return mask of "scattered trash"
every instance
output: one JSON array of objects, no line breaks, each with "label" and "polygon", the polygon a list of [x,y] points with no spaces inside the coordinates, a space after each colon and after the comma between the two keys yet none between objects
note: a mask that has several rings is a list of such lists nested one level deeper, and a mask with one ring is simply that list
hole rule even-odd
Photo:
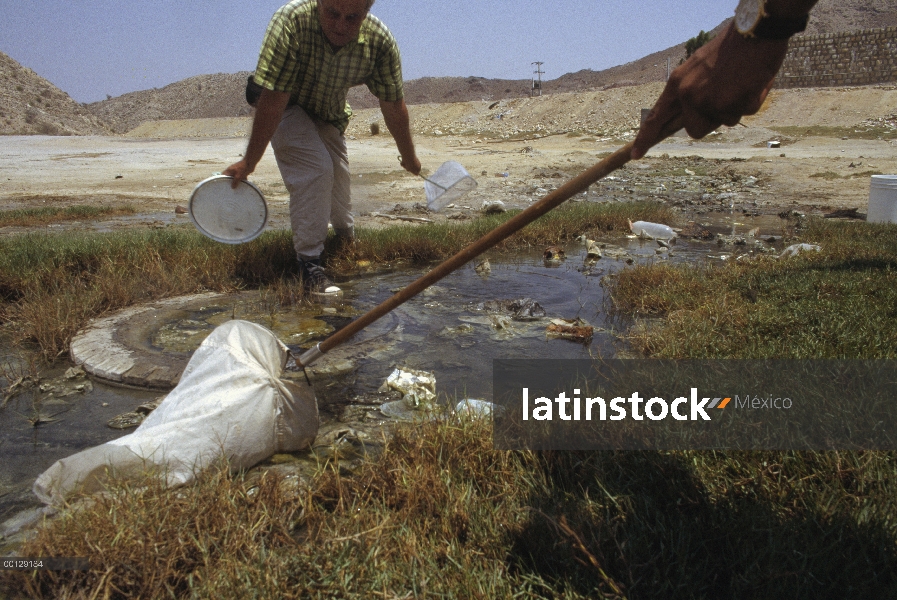
[{"label": "scattered trash", "polygon": [[565,260],[566,256],[564,250],[556,246],[550,246],[544,249],[543,256],[544,261],[549,262],[559,262]]},{"label": "scattered trash", "polygon": [[839,209],[829,213],[823,215],[824,218],[840,218],[861,219],[865,218],[860,214],[858,214],[858,208],[853,208],[851,209]]},{"label": "scattered trash", "polygon": [[767,148],[780,148],[781,144],[780,141],[776,141],[775,140],[771,141],[767,141]]},{"label": "scattered trash", "polygon": [[689,221],[687,225],[681,230],[680,235],[686,238],[689,238],[703,240],[708,240],[713,239],[714,235],[712,231],[706,227],[694,221]]},{"label": "scattered trash", "polygon": [[602,256],[607,258],[619,260],[630,261],[631,257],[626,249],[615,246],[605,245],[602,249]]},{"label": "scattered trash", "polygon": [[486,214],[497,214],[506,212],[506,208],[504,202],[500,200],[485,200],[482,206],[481,211]]},{"label": "scattered trash", "polygon": [[[342,424],[338,424],[318,435],[312,447],[317,455],[332,458],[338,457],[344,459],[364,455],[367,450],[366,446],[371,444],[372,438],[368,433]],[[284,457],[281,462],[288,462],[290,458]]]},{"label": "scattered trash", "polygon": [[371,212],[369,216],[375,217],[379,217],[386,218],[392,220],[398,220],[416,222],[432,223],[434,221],[432,219],[402,215],[391,215],[378,212]]},{"label": "scattered trash", "polygon": [[500,407],[496,407],[493,403],[487,401],[476,399],[464,399],[455,406],[455,414],[471,417],[488,417],[497,412]]},{"label": "scattered trash", "polygon": [[460,335],[464,335],[472,333],[474,329],[472,325],[464,323],[455,327],[446,326],[437,334],[442,337],[452,337]]},{"label": "scattered trash", "polygon": [[799,244],[794,244],[786,248],[777,258],[783,258],[796,256],[802,252],[821,251],[821,247],[818,245],[803,243],[797,243]]},{"label": "scattered trash", "polygon": [[582,242],[586,248],[586,260],[597,260],[602,257],[601,248],[601,244],[593,240],[588,239],[585,235],[580,235],[577,239]]},{"label": "scattered trash", "polygon": [[565,339],[582,343],[588,342],[592,339],[594,332],[594,328],[580,318],[572,320],[562,319],[552,319],[550,324],[546,330],[547,336],[551,338]]},{"label": "scattered trash", "polygon": [[633,222],[629,221],[629,227],[633,234],[643,239],[671,239],[676,237],[675,231],[667,225],[642,221]]},{"label": "scattered trash", "polygon": [[497,315],[493,314],[488,316],[493,328],[501,331],[512,330],[511,319],[504,315]]},{"label": "scattered trash", "polygon": [[509,314],[513,320],[522,321],[527,321],[536,320],[545,317],[546,313],[543,307],[537,302],[530,298],[524,298],[513,300],[497,300],[481,302],[475,306],[475,310],[492,313]]},{"label": "scattered trash", "polygon": [[114,177],[116,179],[122,179],[123,177],[124,176],[119,174]]},{"label": "scattered trash", "polygon": [[85,372],[81,366],[75,366],[67,369],[64,375],[65,379],[70,380],[75,379],[86,376]]},{"label": "scattered trash", "polygon": [[391,389],[401,392],[403,396],[402,401],[410,408],[418,410],[427,410],[433,408],[436,397],[435,386],[435,377],[432,373],[408,368],[404,369],[396,368],[387,378],[379,391],[385,392]]}]

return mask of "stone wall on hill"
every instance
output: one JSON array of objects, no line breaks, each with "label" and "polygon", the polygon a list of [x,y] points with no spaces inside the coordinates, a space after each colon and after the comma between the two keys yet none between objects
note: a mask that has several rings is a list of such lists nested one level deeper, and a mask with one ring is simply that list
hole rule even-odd
[{"label": "stone wall on hill", "polygon": [[789,50],[775,83],[776,88],[852,86],[897,82],[897,26],[846,33],[800,36],[791,39]]}]

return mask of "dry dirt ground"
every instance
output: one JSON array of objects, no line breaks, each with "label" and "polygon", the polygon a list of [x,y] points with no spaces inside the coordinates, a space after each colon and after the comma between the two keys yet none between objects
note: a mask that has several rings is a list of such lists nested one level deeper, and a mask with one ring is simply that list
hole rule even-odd
[{"label": "dry dirt ground", "polygon": [[[871,173],[897,173],[894,140],[852,138],[870,119],[884,122],[897,111],[897,91],[892,87],[873,86],[865,88],[775,91],[760,114],[744,120],[745,125],[723,130],[698,142],[679,135],[658,145],[644,160],[628,165],[588,191],[589,202],[651,198],[681,207],[684,221],[707,211],[736,208],[753,213],[776,213],[787,207],[818,214],[845,207],[866,211]],[[400,222],[470,218],[486,200],[501,200],[509,207],[524,208],[632,138],[641,106],[650,106],[661,87],[652,84],[632,88],[489,103],[411,106],[418,153],[426,171],[434,171],[444,160],[458,160],[480,184],[456,207],[438,215],[426,213],[423,181],[400,169],[389,133],[370,134],[370,123],[380,121],[377,110],[360,110],[347,134],[351,161],[354,208],[360,225],[380,226]],[[70,228],[108,230],[132,226],[189,226],[189,217],[176,214],[177,206],[186,206],[195,184],[237,160],[244,149],[248,119],[233,118],[148,123],[126,136],[55,137],[49,136],[5,136],[5,150],[0,157],[0,210],[43,206],[131,204],[139,213],[135,216],[88,223],[62,223],[50,226],[51,231]],[[252,179],[266,196],[271,214],[269,227],[286,228],[288,198],[269,150]],[[807,127],[783,136],[771,127]],[[4,227],[0,235],[21,232],[20,228]],[[781,148],[767,148],[769,140],[781,140]]]}]

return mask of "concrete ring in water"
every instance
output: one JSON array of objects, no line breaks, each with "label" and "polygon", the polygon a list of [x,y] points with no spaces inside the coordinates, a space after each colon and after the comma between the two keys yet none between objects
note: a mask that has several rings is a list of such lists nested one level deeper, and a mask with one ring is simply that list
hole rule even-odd
[{"label": "concrete ring in water", "polygon": [[[288,346],[295,351],[306,348],[323,339],[361,313],[351,302],[341,300],[325,304],[304,304],[282,307],[265,300],[258,291],[231,294],[221,293],[205,293],[166,299],[128,308],[108,317],[96,320],[74,337],[70,347],[71,359],[94,377],[108,382],[144,388],[167,390],[174,388],[193,351],[214,328],[232,318],[246,319],[268,327]],[[354,346],[400,329],[400,316],[392,313],[376,322],[355,337],[342,352],[329,353],[314,365],[314,370],[326,369],[328,362],[343,361]]]}]

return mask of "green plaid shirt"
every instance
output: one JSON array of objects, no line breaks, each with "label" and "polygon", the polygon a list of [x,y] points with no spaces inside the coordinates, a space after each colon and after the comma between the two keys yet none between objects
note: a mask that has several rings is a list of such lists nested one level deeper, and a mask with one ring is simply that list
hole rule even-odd
[{"label": "green plaid shirt", "polygon": [[348,89],[364,83],[373,94],[383,101],[396,101],[403,98],[400,53],[394,37],[380,20],[369,14],[364,21],[358,39],[334,52],[324,36],[319,20],[317,0],[293,0],[275,13],[267,28],[254,78],[258,84],[270,90],[291,93],[290,103],[299,105],[311,116],[332,124],[344,132],[353,113],[346,100]]}]

